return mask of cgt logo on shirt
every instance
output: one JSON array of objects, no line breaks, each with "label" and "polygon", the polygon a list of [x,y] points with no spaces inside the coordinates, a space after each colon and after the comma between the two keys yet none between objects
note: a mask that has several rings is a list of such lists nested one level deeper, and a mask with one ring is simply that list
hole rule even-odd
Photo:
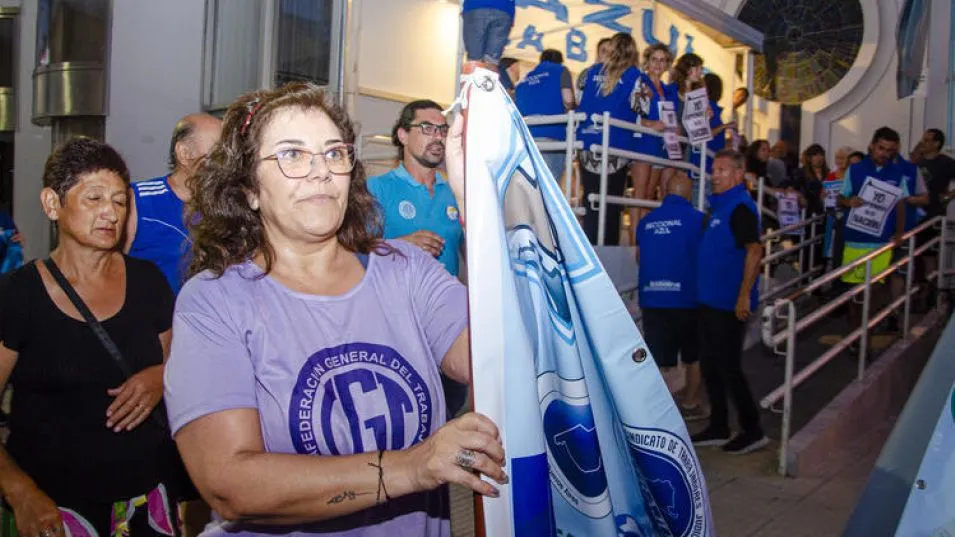
[{"label": "cgt logo on shirt", "polygon": [[397,450],[418,443],[430,435],[434,412],[430,391],[424,380],[409,362],[395,350],[384,345],[356,342],[320,350],[308,358],[299,373],[289,404],[289,429],[296,452],[303,454],[340,455],[379,450]]}]

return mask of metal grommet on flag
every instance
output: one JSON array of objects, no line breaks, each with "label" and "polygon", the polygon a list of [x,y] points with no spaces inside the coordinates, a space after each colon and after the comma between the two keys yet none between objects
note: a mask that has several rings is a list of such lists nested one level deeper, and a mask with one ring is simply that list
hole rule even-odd
[{"label": "metal grommet on flag", "polygon": [[481,89],[487,92],[492,92],[495,88],[495,84],[490,76],[484,76],[481,80],[479,86]]},{"label": "metal grommet on flag", "polygon": [[641,363],[645,361],[647,355],[647,351],[643,348],[639,348],[632,353],[632,358],[635,363]]}]

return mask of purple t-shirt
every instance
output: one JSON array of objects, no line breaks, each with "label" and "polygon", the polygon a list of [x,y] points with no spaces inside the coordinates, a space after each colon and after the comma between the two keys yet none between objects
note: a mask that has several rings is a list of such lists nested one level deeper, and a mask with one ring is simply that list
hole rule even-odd
[{"label": "purple t-shirt", "polygon": [[[467,324],[466,291],[435,259],[405,242],[391,241],[398,254],[369,256],[367,270],[359,285],[337,298],[296,293],[270,277],[256,278],[262,271],[251,262],[233,266],[218,280],[206,272],[193,278],[183,287],[176,304],[172,347],[165,374],[165,397],[173,433],[199,417],[228,409],[253,408],[259,412],[265,448],[268,452],[310,455],[338,455],[407,448],[434,433],[445,421],[446,410],[439,373],[440,362]],[[338,519],[303,526],[275,528],[233,522],[205,532],[204,536],[301,535],[329,535],[354,537],[445,536],[450,534],[447,490],[414,494]]]}]

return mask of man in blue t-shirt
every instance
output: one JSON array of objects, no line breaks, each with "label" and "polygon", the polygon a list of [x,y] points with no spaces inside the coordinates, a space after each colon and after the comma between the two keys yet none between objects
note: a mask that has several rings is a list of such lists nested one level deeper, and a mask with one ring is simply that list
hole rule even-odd
[{"label": "man in blue t-shirt", "polygon": [[[714,192],[710,199],[709,221],[700,244],[697,261],[697,285],[699,306],[700,344],[700,363],[711,406],[710,426],[692,437],[693,444],[698,446],[717,445],[729,454],[745,454],[766,446],[768,441],[763,432],[758,409],[741,365],[746,325],[757,305],[757,287],[762,251],[759,217],[756,206],[744,183],[745,164],[743,155],[733,149],[724,149],[715,155],[711,178]],[[731,398],[737,410],[741,432],[731,438],[729,426],[727,397]]]},{"label": "man in blue t-shirt", "polygon": [[482,62],[489,68],[496,69],[506,46],[515,15],[515,0],[464,0],[462,10],[463,29],[462,33],[468,61],[475,62]]},{"label": "man in blue t-shirt", "polygon": [[177,294],[184,282],[191,243],[184,219],[185,204],[192,198],[186,182],[218,140],[221,132],[221,120],[207,114],[192,114],[184,117],[177,122],[170,142],[168,160],[170,171],[169,175],[132,183],[124,250],[129,256],[154,262],[166,277],[173,291]]},{"label": "man in blue t-shirt", "polygon": [[[449,183],[438,173],[445,160],[445,139],[448,132],[448,125],[439,105],[429,99],[411,102],[404,107],[392,131],[392,142],[399,149],[399,166],[386,174],[368,179],[368,189],[381,205],[385,239],[403,239],[437,258],[453,276],[458,276],[459,254],[464,247],[463,232],[455,199]],[[442,375],[448,416],[453,417],[463,406],[467,397],[467,387]]]},{"label": "man in blue t-shirt", "polygon": [[432,101],[422,100],[406,104],[392,132],[392,142],[399,150],[399,166],[387,173],[368,180],[368,187],[381,206],[385,239],[399,238],[411,243],[437,258],[453,276],[457,276],[459,271],[459,257],[463,236],[457,205],[449,184],[438,170],[443,165],[448,125],[439,105]]},{"label": "man in blue t-shirt", "polygon": [[[547,49],[541,55],[539,64],[515,87],[515,103],[522,116],[527,117],[538,115],[559,115],[576,108],[572,77],[568,69],[563,65],[563,55],[559,50]],[[566,141],[566,123],[546,125],[530,126],[530,132],[536,141]],[[559,182],[563,174],[566,160],[566,150],[542,151],[542,156],[554,179]]]},{"label": "man in blue t-shirt", "polygon": [[686,368],[686,385],[679,407],[687,421],[706,419],[708,415],[700,403],[701,374],[698,361],[699,353],[697,315],[696,260],[703,229],[704,214],[695,209],[691,201],[693,194],[691,182],[685,175],[676,175],[666,185],[667,193],[660,207],[652,211],[640,221],[636,232],[637,260],[639,267],[639,302],[643,319],[643,334],[653,358],[665,374],[677,367],[678,357]]}]

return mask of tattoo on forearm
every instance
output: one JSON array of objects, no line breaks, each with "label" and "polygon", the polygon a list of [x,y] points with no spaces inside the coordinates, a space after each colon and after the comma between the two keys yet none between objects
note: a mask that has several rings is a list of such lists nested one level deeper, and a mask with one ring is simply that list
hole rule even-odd
[{"label": "tattoo on forearm", "polygon": [[356,499],[361,496],[370,495],[370,492],[361,493],[357,493],[353,491],[345,491],[340,494],[335,496],[328,500],[327,504],[330,505],[338,504],[342,503],[346,501],[352,501]]}]

